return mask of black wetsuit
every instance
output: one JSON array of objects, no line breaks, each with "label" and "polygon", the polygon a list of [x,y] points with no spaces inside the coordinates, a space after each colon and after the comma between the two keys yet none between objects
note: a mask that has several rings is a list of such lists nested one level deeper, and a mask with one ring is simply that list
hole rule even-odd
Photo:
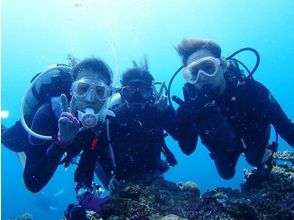
[{"label": "black wetsuit", "polygon": [[[177,113],[177,117],[179,120],[180,133],[178,137],[179,144],[183,152],[190,155],[196,148],[198,136],[200,137],[202,142],[210,151],[212,159],[214,159],[218,172],[222,178],[229,179],[235,175],[235,167],[240,154],[244,152],[248,163],[254,166],[260,165],[262,159],[269,140],[270,132],[270,125],[272,124],[283,139],[292,146],[294,146],[294,125],[287,117],[276,100],[272,96],[268,89],[258,82],[253,79],[246,78],[240,74],[230,71],[225,74],[226,82],[226,89],[223,94],[215,98],[209,98],[201,93],[196,100],[188,102],[178,108]],[[197,113],[190,114],[190,117],[184,117],[187,112],[191,113],[191,109],[187,111],[193,104],[196,110],[201,110]],[[212,104],[208,107],[204,107],[206,102]]]},{"label": "black wetsuit", "polygon": [[[28,135],[24,128],[23,127],[20,120],[18,120],[14,125],[8,128],[1,124],[1,143],[6,147],[11,150],[15,152],[24,152],[30,144],[28,139]],[[27,123],[31,124],[31,120],[30,119],[26,119]]]},{"label": "black wetsuit", "polygon": [[[175,131],[172,125],[175,113],[173,109],[169,108],[163,112],[158,111],[155,107],[147,106],[139,115],[129,111],[126,104],[123,103],[113,109],[115,117],[109,118],[109,128],[110,140],[113,147],[114,157],[116,165],[116,169],[112,166],[112,162],[109,156],[109,151],[107,137],[107,133],[103,134],[97,142],[106,143],[106,145],[102,144],[97,147],[95,154],[84,151],[81,157],[79,165],[76,171],[75,179],[78,184],[87,185],[93,180],[85,178],[92,176],[88,173],[93,172],[93,169],[97,160],[98,162],[98,166],[104,171],[102,179],[101,177],[101,169],[100,170],[98,175],[106,188],[111,176],[111,171],[114,171],[116,178],[120,180],[129,178],[129,177],[148,173],[161,175],[169,169],[168,165],[165,161],[161,160],[161,156],[162,148],[165,144],[164,137],[164,129],[172,135]],[[84,183],[86,179],[88,183]]]},{"label": "black wetsuit", "polygon": [[[28,135],[19,122],[18,122],[12,127],[4,130],[2,137],[2,143],[14,151],[24,151],[27,157],[23,176],[26,187],[33,192],[38,192],[49,182],[61,160],[62,156],[66,152],[69,160],[80,153],[83,148],[91,148],[93,144],[93,140],[99,135],[101,130],[98,126],[93,129],[83,131],[78,133],[73,143],[69,145],[64,149],[59,146],[55,141],[46,141],[30,137],[28,139]],[[61,109],[55,109],[59,106],[55,104],[51,105],[57,101],[53,101],[44,103],[37,111],[32,121],[32,130],[40,134],[51,136],[56,136],[58,131],[58,118],[56,115],[60,114]],[[16,139],[12,138],[16,135]]]}]

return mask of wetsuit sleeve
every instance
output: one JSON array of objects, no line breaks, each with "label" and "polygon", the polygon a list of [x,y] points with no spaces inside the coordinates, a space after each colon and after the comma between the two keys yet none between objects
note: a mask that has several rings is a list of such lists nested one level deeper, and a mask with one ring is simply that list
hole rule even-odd
[{"label": "wetsuit sleeve", "polygon": [[174,125],[173,125],[176,129],[176,134],[175,132],[174,138],[178,141],[180,148],[184,154],[189,155],[195,151],[198,139],[198,133],[193,119],[189,117],[185,117],[185,111],[181,108],[185,108],[181,106],[176,110],[175,117]]},{"label": "wetsuit sleeve", "polygon": [[[106,163],[109,163],[109,160],[107,152],[107,144],[105,124],[104,124],[101,131],[97,137],[93,132],[88,132],[84,133],[81,139],[83,143],[84,148],[80,159],[79,164],[75,172],[74,179],[77,184],[77,189],[82,187],[91,188],[92,183],[95,171],[97,176],[106,188],[108,183],[109,179],[106,174],[104,167]],[[98,163],[98,158],[103,158],[99,162],[102,162],[103,167]]]},{"label": "wetsuit sleeve", "polygon": [[[57,144],[52,141],[39,140],[30,136],[30,145],[26,151],[27,158],[24,173],[24,181],[26,186],[29,190],[33,192],[37,192],[41,190],[49,181],[53,175],[59,163],[64,152]],[[32,124],[32,128],[35,132],[48,135],[55,135],[57,132],[57,120],[54,115],[48,103],[46,103],[38,109],[34,117]]]},{"label": "wetsuit sleeve", "polygon": [[267,88],[260,83],[254,80],[253,85],[255,88],[256,93],[257,93],[259,98],[259,102],[261,103],[266,114],[265,115],[269,118],[270,122],[275,128],[278,133],[287,143],[293,147],[294,147],[294,125],[284,112],[279,104]]},{"label": "wetsuit sleeve", "polygon": [[161,123],[163,127],[169,134],[170,135],[175,139],[176,138],[178,133],[178,129],[176,121],[176,113],[174,109],[170,106],[164,111],[162,113],[161,111],[156,113],[155,117],[158,117],[158,122],[162,122]]},{"label": "wetsuit sleeve", "polygon": [[53,143],[46,152],[47,147],[43,146],[31,146],[26,152],[27,157],[26,162],[25,168],[23,176],[26,187],[32,192],[39,192],[49,181],[52,177],[57,167],[64,152],[60,148],[59,146]]},{"label": "wetsuit sleeve", "polygon": [[28,136],[27,132],[26,132],[21,123],[19,119],[12,127],[7,128],[3,125],[1,123],[1,143],[6,147],[11,150],[15,152],[21,152],[26,150],[29,145]]},{"label": "wetsuit sleeve", "polygon": [[81,188],[82,187],[91,188],[96,163],[98,152],[97,148],[99,144],[99,139],[96,137],[89,137],[87,138],[92,139],[92,144],[91,142],[90,146],[86,146],[83,151],[80,158],[79,164],[75,172],[74,177],[75,182],[77,182],[77,189]]}]

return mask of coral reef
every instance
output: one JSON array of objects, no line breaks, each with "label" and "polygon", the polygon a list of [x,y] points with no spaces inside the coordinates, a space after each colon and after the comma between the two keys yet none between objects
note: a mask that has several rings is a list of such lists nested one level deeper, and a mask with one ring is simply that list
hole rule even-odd
[{"label": "coral reef", "polygon": [[87,211],[86,214],[87,219],[90,220],[102,220],[102,219],[96,212],[92,211]]},{"label": "coral reef", "polygon": [[[175,220],[194,219],[288,219],[294,219],[294,179],[293,152],[277,152],[274,157],[277,161],[270,175],[266,178],[259,176],[255,170],[243,172],[245,177],[240,190],[228,188],[218,188],[208,191],[201,196],[198,186],[194,182],[180,183],[174,183],[166,181],[162,178],[150,176],[140,177],[129,180],[124,184],[124,187],[113,194],[113,199],[103,206],[101,215],[103,219],[112,220],[119,220],[128,219],[132,220],[151,219],[171,219]],[[283,164],[277,162],[282,160]]]},{"label": "coral reef", "polygon": [[171,214],[177,215],[187,219],[196,218],[196,213],[195,211],[200,200],[200,192],[198,186],[192,182],[183,183],[177,184],[167,181],[160,177],[147,176],[146,176],[128,180],[124,185],[124,187],[113,194],[114,199],[103,206],[102,217],[105,219],[117,219],[118,216],[122,219],[128,218],[133,219],[160,219]]},{"label": "coral reef", "polygon": [[[116,190],[113,194],[113,198],[103,205],[100,215],[91,211],[86,212],[88,220],[150,220],[178,220],[201,219],[209,220],[220,219],[233,219],[268,220],[281,219],[290,220],[294,219],[294,153],[289,151],[279,152],[274,154],[274,165],[272,171],[268,177],[261,176],[256,170],[244,171],[244,181],[241,186],[241,190],[228,188],[218,188],[208,191],[201,196],[198,186],[193,181],[175,183],[167,181],[160,177],[151,175],[137,176],[126,181],[121,188]],[[25,214],[21,216],[11,218],[11,220],[33,220],[31,214]]]},{"label": "coral reef", "polygon": [[[170,182],[165,180],[161,177],[149,175],[139,176],[128,180],[124,183],[122,188],[116,190],[113,194],[113,198],[103,205],[100,215],[94,212],[88,211],[86,212],[88,220],[100,220],[104,219],[109,220],[177,220],[200,219],[210,220],[219,219],[233,219],[268,220],[281,219],[290,220],[294,219],[294,152],[285,151],[275,153],[274,158],[275,159],[272,171],[268,177],[261,176],[256,170],[248,171],[244,170],[244,181],[241,186],[241,190],[226,188],[218,188],[208,191],[201,196],[198,186],[193,181],[176,183]],[[23,216],[11,218],[11,220],[31,220],[32,216],[28,214],[21,215]]]},{"label": "coral reef", "polygon": [[282,161],[290,162],[293,167],[294,165],[294,152],[288,151],[279,151],[281,152],[276,152],[274,155],[275,160]]}]

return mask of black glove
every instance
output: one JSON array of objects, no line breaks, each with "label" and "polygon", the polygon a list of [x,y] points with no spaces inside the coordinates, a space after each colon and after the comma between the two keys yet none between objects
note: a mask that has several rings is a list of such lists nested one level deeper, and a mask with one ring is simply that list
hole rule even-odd
[{"label": "black glove", "polygon": [[204,112],[206,112],[210,109],[211,109],[216,106],[214,100],[212,100],[212,101],[204,103],[203,105],[202,102],[200,106],[195,103],[189,103],[185,102],[184,104],[180,105],[176,112],[176,117],[180,120],[186,121],[187,120],[196,120],[200,118],[201,118],[201,114]]},{"label": "black glove", "polygon": [[181,104],[176,111],[176,117],[180,120],[190,120],[194,118],[197,113],[197,112],[196,108],[192,105],[186,102],[185,102]]}]

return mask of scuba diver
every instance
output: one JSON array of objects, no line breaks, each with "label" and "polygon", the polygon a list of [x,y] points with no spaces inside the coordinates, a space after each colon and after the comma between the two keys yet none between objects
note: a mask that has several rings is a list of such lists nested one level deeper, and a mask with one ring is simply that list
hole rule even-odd
[{"label": "scuba diver", "polygon": [[221,57],[221,49],[219,45],[211,40],[193,39],[185,39],[177,48],[177,52],[182,57],[183,65],[183,74],[184,78],[187,82],[183,87],[184,101],[177,97],[172,97],[179,105],[176,114],[179,125],[179,132],[178,141],[181,149],[185,154],[190,155],[196,148],[198,137],[199,136],[202,142],[208,149],[211,157],[214,161],[218,172],[221,177],[225,179],[231,179],[235,174],[235,167],[241,153],[244,153],[247,161],[251,165],[257,167],[257,174],[262,177],[266,178],[271,171],[273,164],[273,154],[277,149],[277,141],[269,145],[270,131],[270,125],[273,125],[277,133],[289,144],[294,147],[294,125],[288,118],[274,97],[266,87],[253,79],[252,75],[257,67],[257,65],[247,78],[240,70],[237,63],[233,59],[229,60]]},{"label": "scuba diver", "polygon": [[[25,152],[30,143],[28,139],[28,133],[30,133],[41,139],[49,140],[53,138],[50,136],[39,135],[35,133],[30,129],[33,117],[39,107],[44,103],[50,101],[54,97],[58,97],[62,94],[64,94],[68,97],[70,97],[70,90],[72,83],[72,77],[71,70],[73,66],[81,61],[72,55],[68,54],[67,57],[69,64],[54,64],[49,66],[39,73],[34,76],[30,83],[31,83],[25,94],[22,99],[21,112],[21,119],[17,121],[14,125],[8,128],[5,125],[1,124],[1,142],[4,146],[12,151],[17,152]],[[3,118],[7,118],[10,112],[1,111],[1,115],[3,112]]]},{"label": "scuba diver", "polygon": [[71,67],[67,65],[63,64],[54,64],[47,67],[43,72],[39,73],[31,80],[31,84],[27,91],[22,100],[21,115],[21,119],[17,121],[14,125],[8,128],[1,123],[1,142],[4,146],[12,151],[17,152],[25,152],[30,144],[28,137],[28,130],[31,125],[34,114],[40,106],[44,103],[48,101],[53,97],[56,97],[63,93],[69,96],[69,93],[72,82]]},{"label": "scuba diver", "polygon": [[[115,116],[106,118],[104,138],[103,136],[99,141],[103,147],[96,148],[96,154],[85,151],[82,154],[79,165],[76,171],[75,179],[78,185],[85,185],[85,181],[86,177],[93,177],[95,163],[97,162],[95,171],[105,188],[112,192],[121,186],[122,182],[133,177],[141,177],[148,174],[161,177],[163,173],[169,169],[169,166],[176,166],[177,162],[174,156],[167,146],[164,139],[166,135],[164,130],[173,136],[175,132],[173,124],[175,113],[174,109],[167,103],[167,97],[163,94],[164,88],[164,82],[157,92],[155,88],[154,78],[148,70],[148,66],[145,59],[145,64],[139,67],[134,62],[134,67],[129,69],[122,74],[120,91],[112,99],[112,110]],[[166,161],[161,159],[161,152],[166,157]],[[92,179],[88,179],[86,185],[91,183]],[[87,166],[88,170],[84,169]]]},{"label": "scuba diver", "polygon": [[[108,113],[108,101],[112,94],[112,72],[106,63],[99,59],[95,58],[88,58],[76,64],[73,68],[63,65],[54,66],[46,70],[37,77],[36,82],[32,83],[22,102],[22,107],[21,126],[19,122],[17,129],[21,131],[21,135],[19,137],[23,136],[25,141],[22,148],[17,148],[15,140],[11,141],[7,135],[4,140],[5,144],[10,144],[9,148],[18,151],[24,151],[26,155],[26,162],[23,176],[26,187],[32,192],[38,192],[49,182],[59,164],[64,163],[66,168],[70,164],[75,157],[85,148],[95,148],[95,140],[100,135],[102,126],[105,118]],[[88,190],[83,193],[79,193],[79,200],[81,205],[85,208],[95,206],[95,211],[100,209],[100,204],[106,200],[97,198]],[[50,76],[50,83],[44,83],[43,77]],[[63,88],[59,90],[57,81],[62,83],[59,85]],[[10,134],[14,134],[10,128],[7,130]],[[60,72],[67,75],[66,80]],[[42,94],[46,95],[45,99],[41,99]],[[91,204],[86,202],[91,200]],[[67,103],[70,98],[70,104]],[[26,137],[24,129],[27,133]]]}]

